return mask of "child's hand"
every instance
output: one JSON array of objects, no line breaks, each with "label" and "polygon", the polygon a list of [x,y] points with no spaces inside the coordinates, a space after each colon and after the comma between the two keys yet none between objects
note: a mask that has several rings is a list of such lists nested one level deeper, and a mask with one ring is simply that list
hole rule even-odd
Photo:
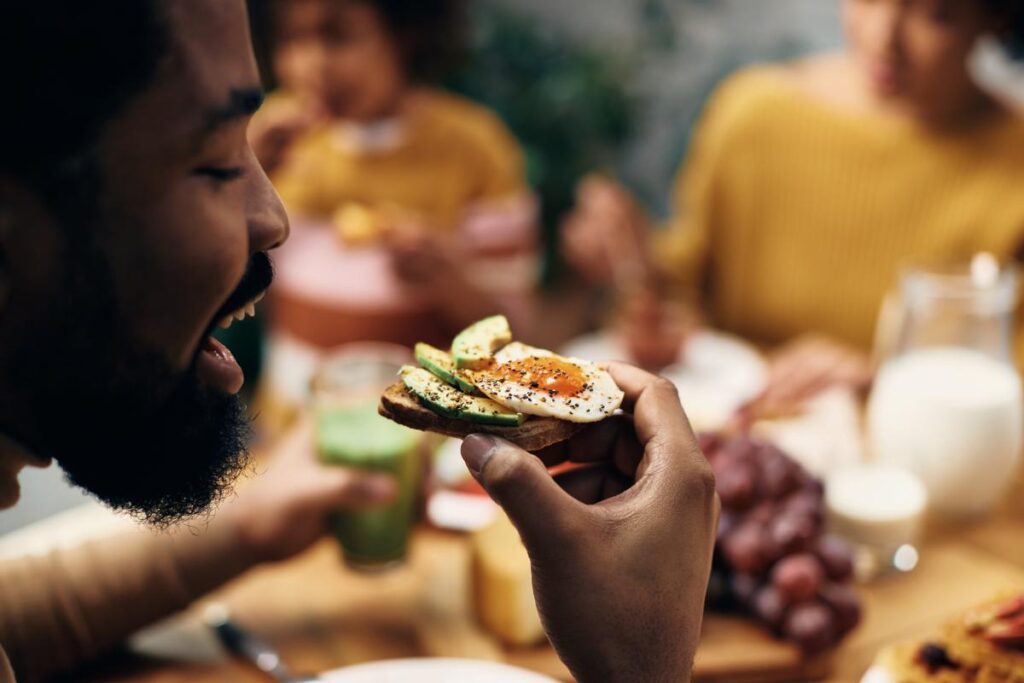
[{"label": "child's hand", "polygon": [[393,272],[401,281],[418,294],[428,299],[445,317],[453,327],[460,328],[495,312],[496,304],[480,287],[467,276],[467,260],[473,256],[452,239],[438,236],[436,231],[429,230],[426,226],[405,222],[386,232],[385,244],[390,252]]},{"label": "child's hand", "polygon": [[403,282],[429,298],[438,299],[448,296],[452,296],[457,289],[465,284],[459,265],[458,247],[449,241],[430,235],[427,230],[413,230],[391,231],[387,237],[387,245],[391,255],[393,272]]},{"label": "child's hand", "polygon": [[288,101],[264,107],[251,121],[248,131],[249,142],[257,158],[268,173],[272,172],[282,164],[289,149],[296,139],[316,123],[319,119],[318,114],[307,109],[295,102]]}]

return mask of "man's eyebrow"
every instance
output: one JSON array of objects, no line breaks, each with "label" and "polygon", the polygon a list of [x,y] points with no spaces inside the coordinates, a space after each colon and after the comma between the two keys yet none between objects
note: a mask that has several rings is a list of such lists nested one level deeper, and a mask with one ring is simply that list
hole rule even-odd
[{"label": "man's eyebrow", "polygon": [[211,132],[238,119],[250,116],[256,112],[263,103],[264,95],[262,88],[256,87],[232,89],[227,103],[222,106],[208,112],[206,119],[206,133]]}]

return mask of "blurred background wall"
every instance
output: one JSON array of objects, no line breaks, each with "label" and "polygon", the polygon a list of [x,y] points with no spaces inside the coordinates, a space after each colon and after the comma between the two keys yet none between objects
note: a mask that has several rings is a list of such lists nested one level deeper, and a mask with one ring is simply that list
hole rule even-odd
[{"label": "blurred background wall", "polygon": [[653,208],[663,211],[673,176],[685,152],[692,126],[712,88],[725,76],[748,63],[789,59],[804,54],[832,50],[841,44],[838,0],[591,0],[571,2],[543,0],[484,0],[482,12],[519,12],[537,22],[537,30],[566,36],[572,43],[600,54],[628,75],[622,84],[633,99],[630,131],[613,166]]}]

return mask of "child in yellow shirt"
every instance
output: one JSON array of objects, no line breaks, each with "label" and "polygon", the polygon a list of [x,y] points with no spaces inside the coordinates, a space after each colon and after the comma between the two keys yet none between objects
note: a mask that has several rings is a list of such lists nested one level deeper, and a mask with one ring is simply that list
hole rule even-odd
[{"label": "child in yellow shirt", "polygon": [[[443,339],[464,324],[499,309],[522,318],[536,278],[537,244],[534,202],[526,181],[522,152],[512,135],[495,115],[478,105],[428,84],[448,60],[458,34],[458,7],[450,0],[280,0],[273,6],[276,29],[274,65],[284,89],[271,97],[253,126],[253,144],[294,220],[295,230],[331,230],[337,243],[318,247],[349,253],[375,249],[386,253],[388,267],[359,285],[394,295],[380,297],[378,308],[363,315],[343,290],[332,293],[330,284],[314,296],[288,288],[288,272],[283,272],[281,298],[291,301],[277,317],[297,335],[322,346],[369,338],[406,343],[430,336]],[[322,257],[295,264],[282,252],[281,270],[323,268],[320,278],[326,283],[332,276],[329,259]]]},{"label": "child in yellow shirt", "polygon": [[768,345],[785,344],[775,360],[768,397],[783,402],[800,400],[835,382],[865,387],[873,375],[869,355],[880,304],[909,259],[968,259],[979,250],[993,253],[1004,263],[1019,258],[1024,242],[1024,119],[977,86],[968,69],[968,57],[981,36],[997,34],[1009,41],[1024,39],[1024,4],[1018,0],[842,0],[848,47],[843,53],[780,66],[753,67],[727,80],[708,105],[679,181],[675,215],[658,239],[650,240],[647,221],[626,190],[603,179],[591,179],[581,188],[579,205],[565,231],[566,252],[581,270],[600,280],[608,276],[611,254],[637,253],[635,260],[698,293],[703,311],[714,324]]}]

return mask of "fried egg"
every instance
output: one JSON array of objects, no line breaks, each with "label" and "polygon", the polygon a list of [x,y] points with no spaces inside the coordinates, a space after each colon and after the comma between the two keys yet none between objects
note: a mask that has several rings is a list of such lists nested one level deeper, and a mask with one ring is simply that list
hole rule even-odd
[{"label": "fried egg", "polygon": [[508,409],[528,415],[556,418],[572,422],[587,423],[602,421],[620,407],[624,397],[611,375],[591,362],[559,356],[549,351],[514,342],[497,352],[491,367],[472,373],[474,384],[485,396]]}]

